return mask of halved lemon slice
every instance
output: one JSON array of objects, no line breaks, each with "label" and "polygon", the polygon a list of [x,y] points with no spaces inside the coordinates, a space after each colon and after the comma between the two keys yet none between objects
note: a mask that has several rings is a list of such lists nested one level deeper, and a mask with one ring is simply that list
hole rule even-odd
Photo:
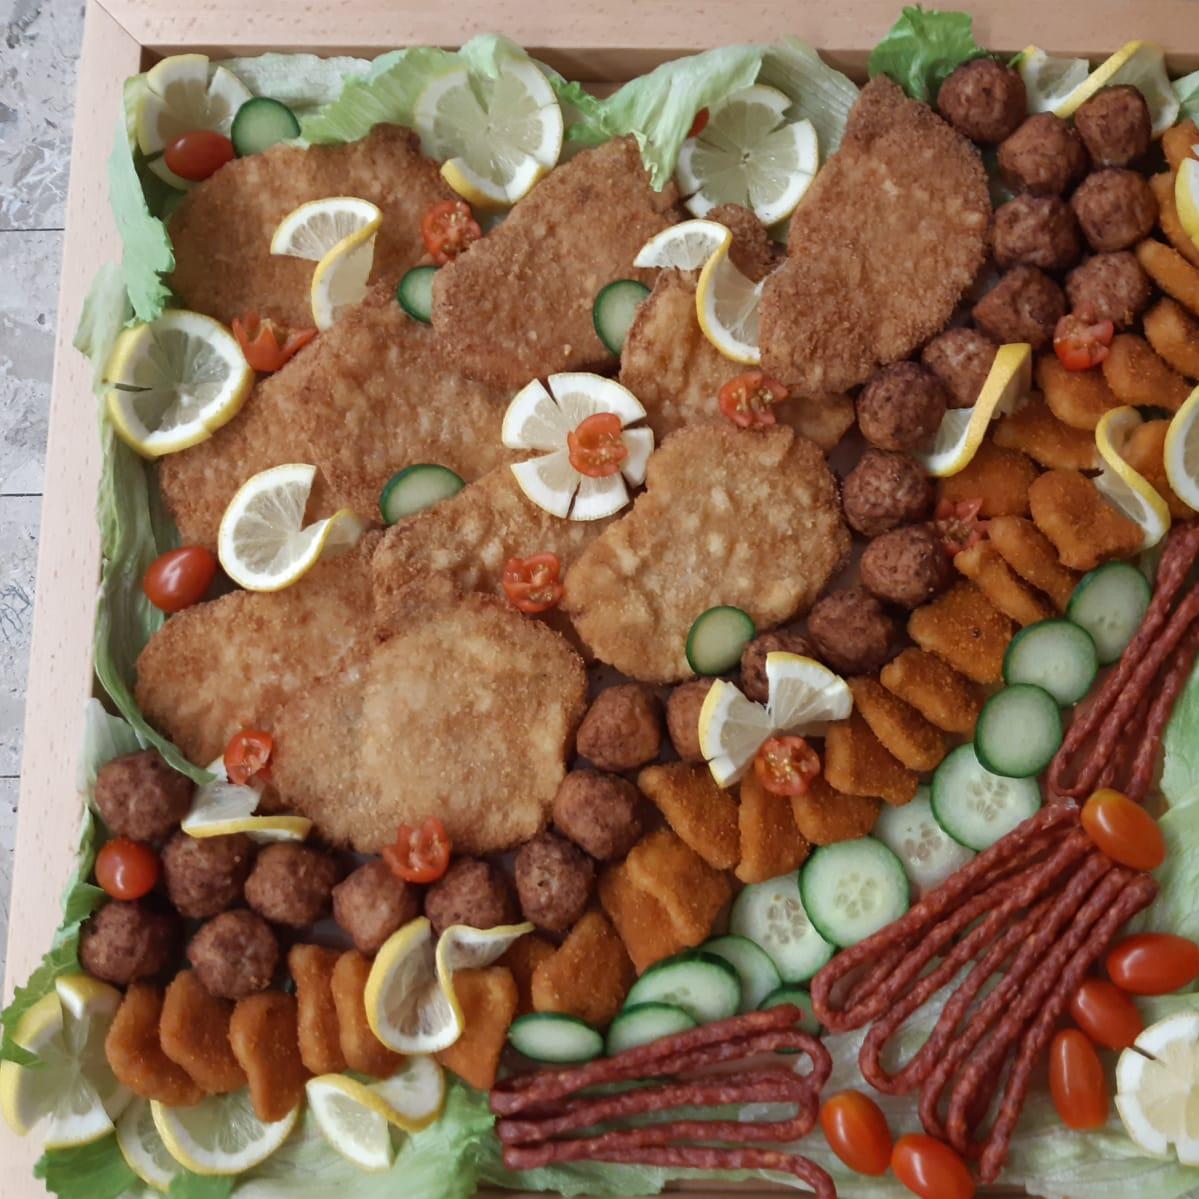
[{"label": "halved lemon slice", "polygon": [[181,824],[183,833],[199,839],[245,833],[258,843],[304,840],[311,830],[312,822],[308,818],[292,815],[255,816],[261,793],[251,787],[232,783],[221,777],[201,786],[196,790],[191,807]]},{"label": "halved lemon slice", "polygon": [[773,719],[765,706],[751,701],[732,683],[718,679],[709,691],[700,712],[698,730],[700,748],[718,785],[725,787],[736,781],[747,767],[762,744],[774,731]]},{"label": "halved lemon slice", "polygon": [[376,232],[372,229],[363,229],[339,242],[320,259],[314,271],[310,291],[310,299],[314,322],[320,331],[330,328],[346,309],[360,303],[365,298],[374,255]]},{"label": "halved lemon slice", "polygon": [[116,1124],[116,1133],[118,1146],[129,1168],[148,1186],[158,1191],[167,1191],[180,1168],[167,1149],[155,1126],[149,1101],[137,1096],[126,1109]]},{"label": "halved lemon slice", "polygon": [[249,1093],[244,1089],[232,1093],[208,1096],[195,1106],[170,1108],[157,1101],[150,1101],[154,1125],[171,1156],[186,1169],[200,1175],[229,1175],[242,1173],[261,1163],[283,1144],[295,1126],[301,1109],[299,1105],[279,1121],[264,1123],[255,1114]]},{"label": "halved lemon slice", "polygon": [[1175,177],[1175,201],[1180,222],[1188,235],[1199,247],[1199,160],[1187,157],[1180,165]]},{"label": "halved lemon slice", "polygon": [[364,231],[374,232],[381,226],[382,216],[380,209],[369,201],[351,196],[334,196],[308,202],[291,211],[278,225],[272,237],[270,248],[271,254],[290,256],[318,262],[343,240]]},{"label": "halved lemon slice", "polygon": [[822,735],[828,722],[848,718],[853,705],[852,694],[845,680],[822,664],[810,658],[790,653],[772,652],[767,655],[766,662],[769,701],[767,707],[775,731],[803,735]]},{"label": "halved lemon slice", "polygon": [[146,89],[141,98],[136,116],[137,139],[142,152],[147,155],[158,154],[185,133],[199,130],[212,130],[228,135],[235,115],[242,104],[251,98],[251,92],[227,69],[217,66],[209,79],[209,59],[203,54],[184,54],[167,57],[154,66],[146,75]]},{"label": "halved lemon slice", "polygon": [[1051,110],[1062,119],[1072,116],[1081,105],[1105,87],[1124,85],[1136,87],[1144,97],[1150,110],[1152,135],[1158,137],[1177,120],[1180,109],[1180,102],[1171,85],[1164,61],[1164,54],[1160,47],[1143,41],[1130,41],[1113,54],[1083,81],[1064,96]]},{"label": "halved lemon slice", "polygon": [[436,1120],[444,1104],[446,1086],[442,1069],[435,1059],[426,1055],[412,1055],[406,1059],[403,1066],[392,1076],[371,1085],[369,1089],[385,1106],[384,1117],[394,1125],[409,1133],[418,1131]]},{"label": "halved lemon slice", "polygon": [[709,257],[700,273],[696,295],[697,318],[704,335],[724,356],[740,363],[754,365],[760,362],[759,335],[759,305],[763,283],[753,283],[732,262],[729,256],[730,238]]},{"label": "halved lemon slice", "polygon": [[1199,387],[1197,387],[1174,415],[1167,431],[1164,447],[1164,466],[1169,485],[1183,502],[1199,511]]},{"label": "halved lemon slice", "polygon": [[1143,548],[1148,548],[1158,543],[1170,529],[1171,517],[1167,504],[1153,486],[1127,463],[1123,456],[1123,447],[1128,436],[1143,420],[1133,407],[1124,406],[1107,412],[1096,426],[1095,435],[1096,446],[1103,461],[1103,469],[1094,480],[1096,487],[1122,512],[1140,526],[1143,532]]},{"label": "halved lemon slice", "polygon": [[711,256],[722,247],[728,247],[732,240],[731,231],[725,226],[712,220],[694,219],[669,226],[653,236],[638,252],[632,265],[639,268],[693,270],[701,269]]},{"label": "halved lemon slice", "polygon": [[381,1110],[385,1105],[373,1095],[366,1085],[344,1075],[330,1074],[310,1079],[306,1084],[306,1094],[312,1115],[329,1145],[361,1170],[376,1173],[387,1170],[392,1164],[394,1156],[388,1122]]},{"label": "halved lemon slice", "polygon": [[1150,1155],[1165,1159],[1174,1154],[1182,1165],[1199,1166],[1199,1015],[1185,1011],[1168,1017],[1140,1032],[1132,1046],[1122,1050],[1116,1069],[1116,1107],[1129,1137]]},{"label": "halved lemon slice", "polygon": [[1086,59],[1051,56],[1035,45],[1030,45],[1020,54],[1017,69],[1025,85],[1029,113],[1051,112],[1085,81],[1089,73],[1089,64]]},{"label": "halved lemon slice", "polygon": [[254,382],[254,374],[232,332],[206,315],[184,310],[167,310],[153,321],[123,331],[115,343],[105,370],[107,410],[118,435],[142,456],[155,457],[185,449],[203,441],[238,413]]}]

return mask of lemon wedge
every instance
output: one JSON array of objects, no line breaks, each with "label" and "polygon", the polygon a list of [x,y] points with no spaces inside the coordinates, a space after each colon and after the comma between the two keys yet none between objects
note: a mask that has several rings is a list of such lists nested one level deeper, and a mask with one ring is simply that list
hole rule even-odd
[{"label": "lemon wedge", "polygon": [[292,815],[259,816],[255,815],[262,794],[252,786],[231,783],[226,777],[223,760],[219,759],[207,767],[217,778],[197,788],[189,811],[181,823],[182,831],[196,839],[245,833],[258,843],[305,840],[311,830],[312,822],[308,818]]},{"label": "lemon wedge", "polygon": [[1199,387],[1197,387],[1174,415],[1167,431],[1164,447],[1164,466],[1169,485],[1182,501],[1192,508],[1199,510]]},{"label": "lemon wedge", "polygon": [[301,1109],[299,1105],[277,1122],[265,1123],[255,1115],[248,1089],[230,1093],[208,1096],[198,1104],[187,1107],[168,1107],[158,1101],[151,1101],[152,1118],[156,1129],[171,1156],[187,1170],[200,1175],[236,1175],[260,1164],[282,1145],[295,1126]]},{"label": "lemon wedge", "polygon": [[914,450],[913,454],[932,477],[945,477],[960,473],[974,457],[992,420],[1015,411],[1027,401],[1032,382],[1032,352],[1029,343],[1009,343],[1000,347],[975,404],[971,407],[947,410],[936,433],[931,451]]},{"label": "lemon wedge", "polygon": [[270,251],[273,255],[291,256],[318,262],[346,238],[360,234],[364,231],[375,232],[381,226],[382,214],[378,207],[369,201],[349,196],[332,196],[304,203],[284,217],[276,228],[271,240]]},{"label": "lemon wedge", "polygon": [[180,1166],[170,1154],[157,1131],[149,1101],[137,1096],[130,1104],[117,1122],[116,1133],[118,1146],[129,1168],[148,1186],[158,1191],[167,1191]]},{"label": "lemon wedge", "polygon": [[1199,1014],[1178,1013],[1149,1026],[1138,1035],[1133,1045],[1121,1051],[1116,1070],[1116,1107],[1129,1137],[1151,1156],[1168,1159],[1172,1151],[1182,1165],[1199,1166]]},{"label": "lemon wedge", "polygon": [[767,708],[750,700],[732,683],[718,678],[709,691],[699,714],[698,731],[700,748],[718,785],[726,788],[739,778],[761,746],[774,733],[774,725]]},{"label": "lemon wedge", "polygon": [[1180,165],[1175,177],[1175,201],[1180,222],[1188,236],[1199,246],[1199,160],[1187,157]]},{"label": "lemon wedge", "polygon": [[198,130],[212,130],[228,135],[237,110],[251,97],[251,93],[233,73],[222,67],[214,67],[209,78],[209,62],[207,56],[200,54],[183,54],[164,58],[145,75],[146,87],[141,97],[136,116],[136,131],[138,143],[143,153],[149,156],[163,151],[183,134]]},{"label": "lemon wedge", "polygon": [[1158,137],[1177,120],[1180,109],[1180,102],[1171,85],[1161,47],[1142,41],[1130,41],[1113,54],[1084,80],[1059,100],[1052,110],[1058,117],[1069,118],[1084,103],[1105,87],[1124,85],[1136,87],[1144,96],[1150,111],[1152,136]]},{"label": "lemon wedge", "polygon": [[697,317],[702,331],[722,355],[736,362],[753,365],[760,363],[759,332],[759,305],[764,281],[754,284],[732,262],[729,256],[731,238],[710,255],[703,267],[698,280],[696,296]]},{"label": "lemon wedge", "polygon": [[388,1122],[408,1133],[419,1131],[437,1119],[444,1105],[446,1085],[442,1068],[434,1059],[426,1055],[412,1055],[406,1059],[402,1067],[389,1078],[370,1085],[369,1090],[385,1105],[383,1113]]},{"label": "lemon wedge", "polygon": [[632,265],[639,268],[693,270],[700,270],[711,256],[723,247],[727,249],[732,240],[731,231],[725,226],[712,220],[694,219],[669,226],[653,236],[638,252]]},{"label": "lemon wedge", "polygon": [[315,325],[322,331],[331,327],[346,309],[360,303],[365,298],[374,255],[376,234],[374,230],[365,229],[343,239],[319,260],[313,274],[310,291],[310,301]]},{"label": "lemon wedge", "polygon": [[1127,463],[1123,456],[1123,447],[1128,436],[1143,420],[1133,407],[1124,406],[1107,412],[1095,427],[1095,442],[1104,466],[1094,481],[1097,488],[1122,512],[1140,526],[1143,532],[1143,548],[1148,548],[1158,543],[1170,529],[1171,518],[1167,504],[1153,486]]},{"label": "lemon wedge", "polygon": [[1020,54],[1017,69],[1025,85],[1029,113],[1052,112],[1087,79],[1090,68],[1086,59],[1051,56],[1035,45],[1030,45]]}]

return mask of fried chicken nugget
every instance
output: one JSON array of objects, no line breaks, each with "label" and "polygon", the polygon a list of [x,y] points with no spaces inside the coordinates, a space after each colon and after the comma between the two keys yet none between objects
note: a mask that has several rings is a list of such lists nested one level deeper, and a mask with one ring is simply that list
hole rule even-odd
[{"label": "fried chicken nugget", "polygon": [[1014,631],[1011,619],[999,612],[974,583],[964,581],[956,584],[930,603],[913,611],[908,622],[908,633],[920,648],[935,654],[967,678],[979,683],[997,683],[1001,681],[1003,657]]},{"label": "fried chicken nugget", "polygon": [[1022,515],[1028,512],[1028,489],[1038,472],[1037,467],[1027,455],[1016,450],[999,448],[991,440],[984,440],[966,467],[956,474],[937,480],[937,500],[953,503],[982,499],[979,516],[986,518],[1009,514]]},{"label": "fried chicken nugget", "polygon": [[300,1055],[304,1065],[312,1074],[339,1073],[346,1069],[346,1061],[340,1045],[340,1029],[332,982],[335,966],[341,954],[338,950],[312,944],[296,944],[289,950],[288,967],[295,984],[298,1009],[297,1025]]},{"label": "fried chicken nugget", "polygon": [[478,1090],[487,1091],[494,1085],[501,1057],[518,1004],[517,986],[509,970],[501,965],[486,968],[460,970],[454,974],[454,986],[462,1011],[463,1031],[455,1043],[434,1055],[438,1062]]},{"label": "fried chicken nugget", "polygon": [[1178,213],[1175,197],[1175,170],[1155,174],[1149,178],[1149,183],[1158,205],[1158,225],[1174,249],[1195,266],[1199,266],[1199,248],[1184,228]]},{"label": "fried chicken nugget", "polygon": [[1053,609],[1013,571],[999,552],[986,541],[981,541],[954,556],[954,567],[964,576],[976,584],[998,610],[1023,626],[1051,618],[1054,614]]},{"label": "fried chicken nugget", "polygon": [[1141,548],[1143,539],[1140,527],[1107,500],[1090,479],[1072,470],[1050,470],[1041,476],[1029,491],[1033,521],[1054,545],[1063,564],[1075,570],[1089,571],[1105,561],[1132,557]]},{"label": "fried chicken nugget", "polygon": [[1105,413],[1121,405],[1108,384],[1101,369],[1097,367],[1086,370],[1068,370],[1054,352],[1038,355],[1036,363],[1036,382],[1052,414],[1063,423],[1075,429],[1092,431]]},{"label": "fried chicken nugget", "polygon": [[1079,578],[1078,574],[1063,566],[1052,544],[1031,521],[1018,517],[997,517],[988,525],[988,539],[1013,571],[1027,582],[1048,596],[1059,612],[1064,612]]},{"label": "fried chicken nugget", "polygon": [[739,855],[738,810],[732,795],[717,785],[705,764],[674,762],[663,765],[652,765],[642,770],[637,777],[637,786],[661,811],[674,832],[709,865],[718,869],[729,869],[736,865]]},{"label": "fried chicken nugget", "polygon": [[372,961],[355,949],[340,955],[334,967],[331,979],[332,993],[337,1016],[340,1047],[348,1068],[354,1071],[380,1078],[390,1077],[401,1064],[402,1058],[382,1044],[374,1034],[367,1019],[364,996],[365,988]]},{"label": "fried chicken nugget", "polygon": [[1130,466],[1144,477],[1166,502],[1172,517],[1178,520],[1187,520],[1194,516],[1194,510],[1179,498],[1170,485],[1164,466],[1164,444],[1170,421],[1166,420],[1144,421],[1132,431],[1123,445],[1123,456]]},{"label": "fried chicken nugget", "polygon": [[907,648],[880,671],[880,681],[887,689],[914,708],[932,724],[945,732],[972,735],[982,703],[981,697],[972,682],[936,655],[916,648]]},{"label": "fried chicken nugget", "polygon": [[740,858],[735,869],[736,878],[747,884],[767,881],[797,869],[807,858],[811,849],[797,827],[788,797],[773,795],[764,788],[751,770],[741,779],[738,812],[740,839]]},{"label": "fried chicken nugget", "polygon": [[517,988],[518,998],[517,1015],[525,1015],[535,1010],[532,991],[533,977],[539,966],[557,952],[558,947],[544,936],[530,932],[516,940],[501,957],[497,964],[509,968]]},{"label": "fried chicken nugget", "polygon": [[671,830],[662,829],[648,835],[631,850],[626,860],[631,880],[653,896],[661,904],[677,934],[688,945],[695,945],[708,936],[719,913],[732,894],[727,875],[710,866]]},{"label": "fried chicken nugget", "polygon": [[1199,321],[1173,300],[1163,296],[1144,316],[1143,325],[1146,338],[1159,355],[1176,371],[1192,380],[1199,379]]},{"label": "fried chicken nugget", "polygon": [[1193,314],[1199,315],[1199,269],[1175,250],[1153,239],[1146,239],[1135,246],[1135,254],[1142,267],[1159,288],[1175,299]]},{"label": "fried chicken nugget", "polygon": [[1199,128],[1193,120],[1186,119],[1165,130],[1161,139],[1162,149],[1172,170],[1176,171],[1184,159],[1199,157],[1194,150],[1194,145],[1199,142]]},{"label": "fried chicken nugget", "polygon": [[673,955],[698,942],[685,940],[679,936],[665,907],[655,896],[632,880],[627,863],[622,862],[606,868],[599,876],[598,894],[602,906],[617,930],[637,973],[641,973],[656,962]]},{"label": "fried chicken nugget", "polygon": [[813,780],[806,795],[791,796],[791,808],[795,823],[802,837],[812,845],[820,846],[867,836],[873,830],[883,802],[876,798],[844,794],[834,789],[822,775]]},{"label": "fried chicken nugget", "polygon": [[849,680],[855,708],[882,745],[907,768],[919,772],[932,771],[946,755],[946,744],[941,732],[915,709],[873,678],[863,676]]},{"label": "fried chicken nugget", "polygon": [[1099,460],[1093,436],[1088,430],[1070,427],[1057,418],[1044,400],[1034,398],[1013,414],[1003,417],[994,427],[993,440],[997,447],[1021,451],[1046,468],[1060,467],[1081,470],[1098,468]]},{"label": "fried chicken nugget", "polygon": [[266,990],[239,1000],[234,1009],[230,1024],[230,1044],[247,1077],[254,1111],[260,1120],[268,1123],[281,1120],[304,1100],[305,1084],[310,1075],[301,1058],[298,1030],[298,1004],[295,996],[279,990]]},{"label": "fried chicken nugget", "polygon": [[618,1013],[636,977],[633,964],[619,935],[607,916],[599,911],[589,911],[580,918],[557,950],[537,966],[532,978],[532,997],[534,1010],[541,1012],[558,1012],[570,1015],[596,1026],[606,1026]]},{"label": "fried chicken nugget", "polygon": [[160,1023],[164,1000],[163,989],[152,984],[135,981],[128,987],[106,1036],[105,1051],[108,1063],[118,1081],[137,1095],[175,1107],[191,1106],[200,1102],[206,1093],[187,1072],[163,1051],[160,1038]]},{"label": "fried chicken nugget", "polygon": [[1102,363],[1102,370],[1112,392],[1121,403],[1133,406],[1154,406],[1176,411],[1189,396],[1193,386],[1168,365],[1146,340],[1137,334],[1119,334],[1113,339],[1108,355]]},{"label": "fried chicken nugget", "polygon": [[233,1002],[210,995],[190,969],[178,973],[166,989],[160,1018],[159,1033],[162,1051],[181,1068],[208,1094],[234,1092],[247,1084],[247,1078],[230,1045],[230,1022],[234,1008]]},{"label": "fried chicken nugget", "polygon": [[914,797],[919,781],[917,775],[906,767],[885,748],[858,711],[854,710],[847,719],[829,724],[825,737],[824,776],[832,788],[848,795],[876,797],[896,806],[906,804]]}]

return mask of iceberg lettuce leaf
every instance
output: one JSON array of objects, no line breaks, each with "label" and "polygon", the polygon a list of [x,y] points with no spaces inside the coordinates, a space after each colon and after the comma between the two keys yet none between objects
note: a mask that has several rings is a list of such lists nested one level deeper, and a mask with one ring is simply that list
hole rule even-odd
[{"label": "iceberg lettuce leaf", "polygon": [[986,51],[974,41],[971,16],[967,13],[927,10],[917,5],[904,8],[898,21],[873,50],[868,61],[869,76],[885,74],[902,87],[908,95],[918,100],[932,103],[942,82],[956,67],[969,60],[986,55]]}]

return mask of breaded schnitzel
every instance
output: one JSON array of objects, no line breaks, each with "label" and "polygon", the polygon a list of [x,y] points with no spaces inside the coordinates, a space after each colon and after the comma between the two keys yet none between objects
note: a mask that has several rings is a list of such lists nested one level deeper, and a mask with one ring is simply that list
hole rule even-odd
[{"label": "breaded schnitzel", "polygon": [[879,75],[863,89],[851,112],[842,147],[824,165],[792,218],[786,263],[765,283],[760,307],[762,368],[805,395],[840,391],[864,382],[881,366],[904,358],[943,326],[984,262],[991,207],[985,171],[977,151],[926,105],[906,98],[900,87]]},{"label": "breaded schnitzel", "polygon": [[691,677],[684,646],[693,621],[706,609],[724,604],[742,608],[760,629],[771,628],[806,610],[849,552],[850,537],[842,520],[835,481],[817,446],[783,426],[750,432],[725,425],[689,427],[673,434],[650,459],[646,490],[629,513],[609,527],[582,555],[566,575],[564,605],[580,635],[598,658],[636,679],[663,684]]},{"label": "breaded schnitzel", "polygon": [[467,374],[513,391],[533,379],[561,371],[612,368],[616,359],[597,338],[591,310],[599,290],[616,279],[635,278],[652,285],[652,272],[632,268],[633,257],[653,234],[677,220],[677,191],[672,183],[659,192],[653,191],[634,140],[625,137],[583,152],[555,169],[515,206],[503,223],[436,274],[432,321],[450,356]]},{"label": "breaded schnitzel", "polygon": [[376,237],[372,278],[395,281],[426,255],[419,227],[422,215],[433,203],[456,196],[440,176],[438,164],[420,153],[418,135],[400,126],[379,124],[362,140],[342,145],[317,145],[307,148],[279,145],[261,153],[235,159],[189,191],[171,218],[169,230],[175,253],[175,269],[168,281],[187,307],[226,322],[251,311],[298,328],[313,326],[309,289],[315,263],[302,259],[270,254],[270,240],[281,219],[304,202],[332,196],[354,196],[374,202],[382,211],[382,224]]},{"label": "breaded schnitzel", "polygon": [[430,814],[443,820],[456,852],[482,853],[505,849],[531,838],[543,824],[564,772],[575,729],[585,707],[586,675],[580,659],[556,633],[492,596],[458,593],[448,578],[432,577],[409,587],[396,599],[397,632],[332,675],[302,690],[276,719],[272,779],[287,805],[313,819],[324,837],[364,852],[377,852],[395,839],[399,824],[417,825]]}]

